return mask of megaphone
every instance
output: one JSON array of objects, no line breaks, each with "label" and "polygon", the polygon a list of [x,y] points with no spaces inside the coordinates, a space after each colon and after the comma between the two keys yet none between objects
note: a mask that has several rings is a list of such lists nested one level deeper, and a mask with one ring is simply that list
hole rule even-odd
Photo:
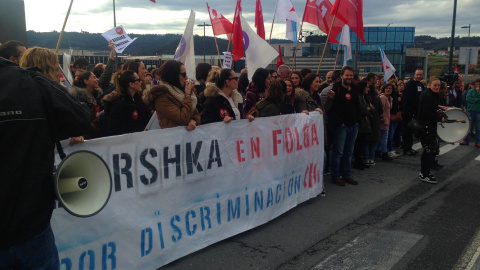
[{"label": "megaphone", "polygon": [[54,175],[54,184],[55,194],[66,211],[75,216],[80,217],[89,217],[97,214],[104,208],[110,198],[112,186],[112,181],[110,171],[103,159],[95,153],[88,151],[76,151],[65,157],[59,165]]}]

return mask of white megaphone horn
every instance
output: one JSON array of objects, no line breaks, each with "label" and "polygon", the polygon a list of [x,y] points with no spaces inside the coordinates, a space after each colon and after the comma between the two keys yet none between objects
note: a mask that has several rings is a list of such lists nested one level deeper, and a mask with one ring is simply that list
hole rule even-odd
[{"label": "white megaphone horn", "polygon": [[103,159],[95,153],[88,151],[76,151],[65,157],[59,165],[54,175],[54,182],[55,194],[65,210],[71,214],[78,217],[90,217],[100,212],[105,206],[110,198],[112,186],[112,181],[110,171]]}]

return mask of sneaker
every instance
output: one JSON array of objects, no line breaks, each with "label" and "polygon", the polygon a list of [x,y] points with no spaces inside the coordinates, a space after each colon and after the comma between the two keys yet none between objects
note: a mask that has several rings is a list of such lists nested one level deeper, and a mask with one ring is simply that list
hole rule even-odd
[{"label": "sneaker", "polygon": [[388,151],[388,156],[392,158],[397,158],[398,156],[395,151],[390,151],[389,153]]},{"label": "sneaker", "polygon": [[462,141],[461,143],[460,141],[460,145],[468,146],[469,144],[469,142]]},{"label": "sneaker", "polygon": [[438,183],[438,182],[433,175],[429,175],[431,174],[425,176],[421,173],[419,173],[419,176],[420,180],[428,183],[434,184]]},{"label": "sneaker", "polygon": [[375,159],[370,159],[369,163],[370,162],[368,165],[372,166],[376,165],[375,161],[373,160]]},{"label": "sneaker", "polygon": [[410,150],[404,150],[403,153],[405,155],[415,156],[419,153],[418,152],[412,149],[408,149]]},{"label": "sneaker", "polygon": [[389,161],[393,160],[393,156],[392,158],[387,152],[383,153],[381,155],[382,160]]},{"label": "sneaker", "polygon": [[344,182],[352,185],[358,185],[358,182],[351,177],[347,177],[349,178],[344,179]]},{"label": "sneaker", "polygon": [[345,186],[345,184],[342,179],[343,178],[335,178],[337,179],[332,179],[332,183],[333,183],[339,186]]}]

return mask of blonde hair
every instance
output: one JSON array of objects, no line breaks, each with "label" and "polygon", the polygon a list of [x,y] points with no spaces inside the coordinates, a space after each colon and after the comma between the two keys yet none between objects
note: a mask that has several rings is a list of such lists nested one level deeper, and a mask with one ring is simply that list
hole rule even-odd
[{"label": "blonde hair", "polygon": [[56,77],[55,72],[59,65],[57,55],[51,51],[45,48],[37,47],[32,47],[24,52],[20,59],[19,63],[20,67],[26,68],[29,67],[36,67],[41,69],[43,74],[48,78],[56,82]]},{"label": "blonde hair", "polygon": [[219,81],[221,70],[222,69],[213,69],[208,73],[206,82],[211,83],[215,83],[215,84]]}]

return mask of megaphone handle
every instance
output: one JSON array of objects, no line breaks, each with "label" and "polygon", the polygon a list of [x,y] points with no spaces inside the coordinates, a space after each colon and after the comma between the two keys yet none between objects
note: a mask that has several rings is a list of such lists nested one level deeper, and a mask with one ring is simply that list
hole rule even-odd
[{"label": "megaphone handle", "polygon": [[66,155],[63,150],[63,146],[62,148],[60,141],[56,140],[55,142],[57,150],[58,153],[62,161],[65,157],[66,157]]}]

